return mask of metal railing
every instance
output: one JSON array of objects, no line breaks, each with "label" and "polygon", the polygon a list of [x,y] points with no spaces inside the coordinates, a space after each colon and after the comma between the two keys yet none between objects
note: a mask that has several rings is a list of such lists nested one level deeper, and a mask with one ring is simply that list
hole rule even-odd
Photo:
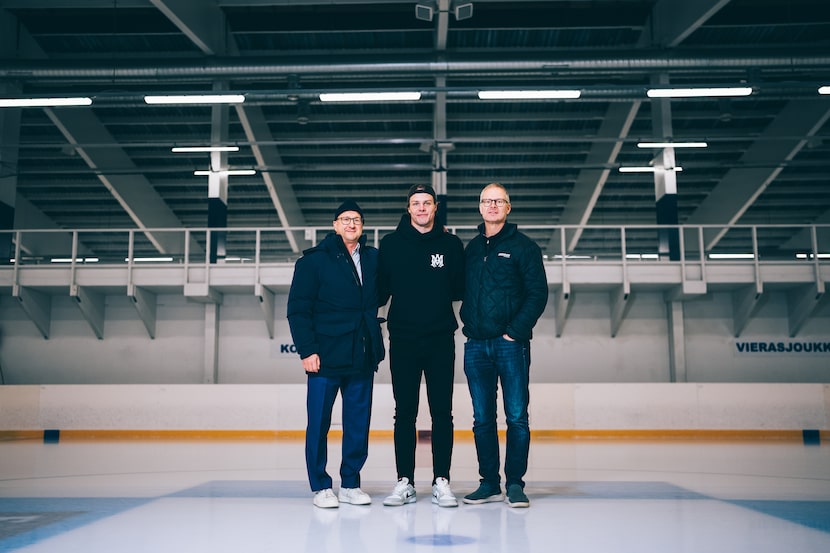
[{"label": "metal railing", "polygon": [[[546,261],[566,264],[605,261],[628,263],[714,263],[723,262],[755,264],[766,263],[830,263],[830,225],[618,225],[588,225],[578,226],[528,225],[519,227],[541,246]],[[8,259],[0,259],[0,264],[65,266],[119,264],[176,264],[283,263],[295,261],[302,254],[291,249],[287,233],[302,237],[308,245],[314,245],[332,229],[325,227],[265,227],[53,230],[35,229],[0,231],[0,252],[8,251]],[[378,246],[382,237],[393,231],[394,227],[377,226],[364,229],[370,244]],[[460,236],[465,243],[477,233],[475,226],[451,226],[447,230]]]}]

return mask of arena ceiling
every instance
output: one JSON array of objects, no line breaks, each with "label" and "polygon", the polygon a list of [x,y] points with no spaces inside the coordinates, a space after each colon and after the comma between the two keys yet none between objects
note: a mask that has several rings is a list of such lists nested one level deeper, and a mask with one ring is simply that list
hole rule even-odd
[{"label": "arena ceiling", "polygon": [[[683,172],[669,172],[669,190],[676,180],[678,223],[693,225],[783,225],[764,232],[761,249],[788,252],[809,244],[803,225],[830,224],[830,96],[818,95],[818,87],[830,85],[830,4],[825,0],[583,0],[558,1],[403,0],[0,0],[0,97],[90,97],[92,106],[0,108],[3,153],[0,179],[15,188],[16,228],[106,229],[208,227],[209,183],[227,200],[227,227],[297,227],[329,224],[335,204],[350,197],[361,202],[369,226],[394,226],[403,212],[405,190],[414,183],[445,183],[447,225],[477,225],[479,190],[495,180],[508,186],[513,204],[512,220],[522,225],[655,225],[657,191],[666,186],[665,174],[619,172],[620,166],[677,165]],[[669,87],[750,87],[748,97],[653,99],[645,91]],[[242,94],[245,103],[229,105],[148,105],[144,96],[208,94]],[[419,101],[323,103],[321,92],[420,92]],[[481,100],[480,90],[579,90],[580,98],[553,100]],[[303,233],[276,233],[267,248],[290,259],[309,242]],[[569,234],[568,253],[602,249],[602,232]],[[210,144],[240,147],[229,154],[173,153],[170,148]],[[706,148],[646,149],[637,146],[642,141],[707,142]],[[553,228],[532,231],[541,245],[558,248],[561,236]],[[255,170],[253,176],[216,176],[220,170]],[[107,241],[89,236],[86,248],[105,251]],[[657,237],[649,230],[641,247],[652,248]],[[215,176],[194,176],[194,170],[211,170]]]}]

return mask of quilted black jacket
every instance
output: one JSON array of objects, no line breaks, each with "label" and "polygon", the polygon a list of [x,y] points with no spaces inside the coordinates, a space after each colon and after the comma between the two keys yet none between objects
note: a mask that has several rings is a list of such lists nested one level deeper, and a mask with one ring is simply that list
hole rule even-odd
[{"label": "quilted black jacket", "polygon": [[478,226],[479,234],[469,242],[465,250],[466,286],[460,314],[463,324],[462,332],[467,337],[477,339],[490,339],[506,334],[515,340],[528,341],[532,336],[532,330],[545,308],[548,296],[548,287],[540,247],[524,234],[520,232],[515,224],[507,223],[497,235],[487,238],[484,234],[484,223]]}]

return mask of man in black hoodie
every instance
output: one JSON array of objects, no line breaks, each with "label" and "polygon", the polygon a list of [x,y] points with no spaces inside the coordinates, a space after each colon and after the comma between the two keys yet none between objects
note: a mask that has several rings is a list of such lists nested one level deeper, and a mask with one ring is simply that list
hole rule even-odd
[{"label": "man in black hoodie", "polygon": [[387,326],[390,337],[390,366],[395,404],[394,444],[398,480],[392,493],[384,501],[384,505],[396,506],[414,502],[416,498],[414,483],[416,432],[421,376],[424,376],[432,424],[432,448],[433,470],[432,502],[442,507],[456,507],[458,503],[449,485],[453,437],[452,402],[454,376],[455,346],[454,333],[458,326],[452,302],[462,299],[464,283],[464,254],[461,239],[435,224],[438,202],[433,188],[428,185],[416,185],[409,189],[407,197],[407,213],[403,215],[396,230],[382,239],[380,246],[378,275],[379,305],[385,305],[391,296]]}]

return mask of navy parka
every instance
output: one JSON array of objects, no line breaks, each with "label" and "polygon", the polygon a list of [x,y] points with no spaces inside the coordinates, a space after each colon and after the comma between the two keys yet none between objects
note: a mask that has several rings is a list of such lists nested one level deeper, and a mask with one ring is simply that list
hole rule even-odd
[{"label": "navy parka", "polygon": [[366,237],[361,235],[359,252],[363,279],[362,285],[351,257],[341,237],[332,232],[316,246],[304,251],[302,257],[297,260],[288,299],[287,316],[294,344],[301,359],[318,353],[321,365],[319,376],[340,376],[375,370],[385,354],[377,311],[377,281],[378,249],[366,245]]}]

